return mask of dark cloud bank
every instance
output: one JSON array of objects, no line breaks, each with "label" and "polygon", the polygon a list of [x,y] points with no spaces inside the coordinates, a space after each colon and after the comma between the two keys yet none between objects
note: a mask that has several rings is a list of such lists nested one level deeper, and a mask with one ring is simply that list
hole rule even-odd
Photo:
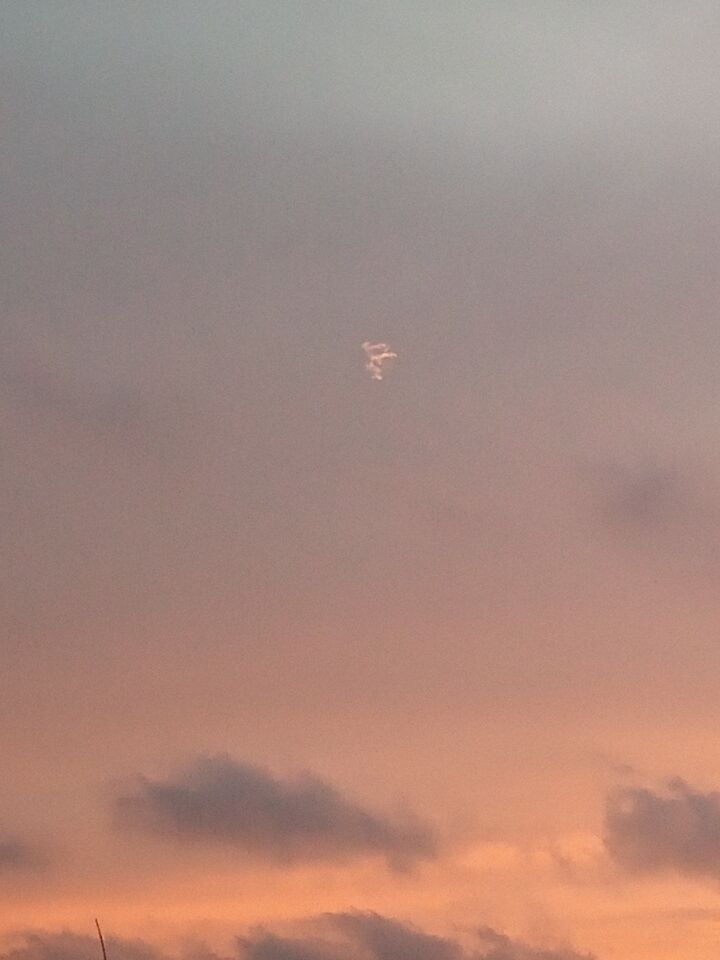
[{"label": "dark cloud bank", "polygon": [[676,871],[686,875],[720,880],[720,792],[695,790],[679,777],[668,782],[666,790],[662,792],[644,788],[630,788],[617,791],[608,799],[605,820],[605,844],[610,855],[622,868],[639,873]]},{"label": "dark cloud bank", "polygon": [[317,860],[334,860],[369,855],[382,855],[393,869],[409,869],[421,860],[436,856],[436,839],[431,827],[409,817],[401,819],[378,816],[344,797],[335,787],[308,773],[294,779],[280,780],[261,768],[223,756],[203,757],[174,779],[157,782],[140,776],[133,790],[117,798],[113,806],[117,825],[181,842],[213,842],[233,846],[280,864]]},{"label": "dark cloud bank", "polygon": [[[326,915],[301,924],[302,934],[296,937],[277,934],[263,928],[237,938],[237,948],[233,957],[222,958],[207,950],[196,955],[204,960],[594,960],[590,954],[582,954],[568,948],[537,948],[486,927],[477,928],[465,945],[453,939],[431,935],[420,929],[374,913],[349,912]],[[0,955],[0,960],[97,960],[98,944],[95,938],[66,932],[59,934],[34,934],[26,936],[20,945]],[[146,943],[108,937],[108,951],[114,960],[171,960]]]}]

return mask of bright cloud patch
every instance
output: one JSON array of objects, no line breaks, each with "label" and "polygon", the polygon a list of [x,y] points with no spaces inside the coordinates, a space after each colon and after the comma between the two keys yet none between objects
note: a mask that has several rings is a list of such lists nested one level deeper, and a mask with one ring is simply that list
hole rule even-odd
[{"label": "bright cloud patch", "polygon": [[383,365],[396,359],[398,355],[388,344],[383,342],[375,343],[366,341],[362,344],[362,348],[366,356],[366,368],[373,380],[383,380]]}]

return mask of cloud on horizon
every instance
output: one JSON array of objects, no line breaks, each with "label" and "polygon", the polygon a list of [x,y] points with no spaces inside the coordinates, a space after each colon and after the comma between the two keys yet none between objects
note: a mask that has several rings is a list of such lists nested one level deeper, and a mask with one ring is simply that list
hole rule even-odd
[{"label": "cloud on horizon", "polygon": [[[298,936],[281,935],[261,927],[237,938],[237,950],[234,958],[224,958],[201,946],[193,955],[208,960],[592,960],[592,955],[579,953],[568,947],[534,947],[498,932],[490,927],[478,927],[465,944],[457,940],[430,934],[415,926],[372,912],[344,912],[311,918],[297,923]],[[16,946],[0,954],[0,960],[97,960],[98,946],[96,937],[65,931],[61,933],[27,933]],[[154,946],[141,940],[129,940],[107,936],[108,951],[115,960],[170,960],[167,956]]]},{"label": "cloud on horizon", "polygon": [[421,860],[435,858],[438,848],[432,827],[410,817],[401,820],[374,814],[343,796],[335,787],[307,772],[294,779],[280,780],[262,768],[221,755],[200,758],[174,779],[156,782],[140,775],[133,791],[114,799],[115,822],[121,827],[138,830],[158,837],[188,843],[217,843],[233,846],[278,864],[381,855],[392,869],[407,870]]},{"label": "cloud on horizon", "polygon": [[358,912],[326,914],[315,920],[315,935],[298,938],[279,936],[272,932],[261,930],[238,940],[243,960],[592,960],[592,954],[582,954],[568,947],[535,947],[485,926],[478,927],[466,943],[451,938],[432,935],[413,925],[372,912]]},{"label": "cloud on horizon", "polygon": [[664,793],[645,788],[629,788],[616,791],[608,798],[605,816],[605,846],[612,859],[621,867],[631,872],[650,873],[673,871],[689,876],[720,879],[720,792],[695,790],[679,777],[670,780]]},{"label": "cloud on horizon", "polygon": [[407,925],[373,912],[347,912],[329,915],[327,919],[334,927],[353,942],[371,953],[376,960],[415,960],[420,957],[424,960],[460,960],[463,954],[459,944],[454,941],[426,933],[412,926]]},{"label": "cloud on horizon", "polygon": [[[56,932],[25,933],[19,944],[0,954],[0,960],[98,960],[99,946],[97,936],[83,935],[68,931]],[[116,960],[167,960],[166,955],[153,946],[142,941],[105,936],[109,956]]]},{"label": "cloud on horizon", "polygon": [[478,960],[593,960],[593,954],[582,954],[569,947],[564,947],[551,949],[534,947],[522,941],[513,939],[489,927],[481,927],[478,932],[482,945]]}]

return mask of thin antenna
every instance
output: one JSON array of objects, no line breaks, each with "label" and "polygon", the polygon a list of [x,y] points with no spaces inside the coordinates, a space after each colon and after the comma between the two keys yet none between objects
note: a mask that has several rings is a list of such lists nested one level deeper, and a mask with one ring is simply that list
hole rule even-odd
[{"label": "thin antenna", "polygon": [[104,939],[102,933],[99,922],[97,918],[95,918],[95,923],[97,930],[102,950],[103,960],[107,960],[107,956]]}]

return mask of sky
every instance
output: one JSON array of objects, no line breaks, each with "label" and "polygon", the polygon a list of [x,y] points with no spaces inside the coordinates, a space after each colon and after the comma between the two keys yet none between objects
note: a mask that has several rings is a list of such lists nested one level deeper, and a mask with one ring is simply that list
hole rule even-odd
[{"label": "sky", "polygon": [[[720,246],[720,9],[714,0],[204,0],[5,0],[0,5],[0,655],[0,960],[98,960],[93,918],[100,918],[113,960],[716,960],[720,941],[720,760],[718,756],[720,513],[718,250]],[[398,354],[368,370],[366,344]]]}]

